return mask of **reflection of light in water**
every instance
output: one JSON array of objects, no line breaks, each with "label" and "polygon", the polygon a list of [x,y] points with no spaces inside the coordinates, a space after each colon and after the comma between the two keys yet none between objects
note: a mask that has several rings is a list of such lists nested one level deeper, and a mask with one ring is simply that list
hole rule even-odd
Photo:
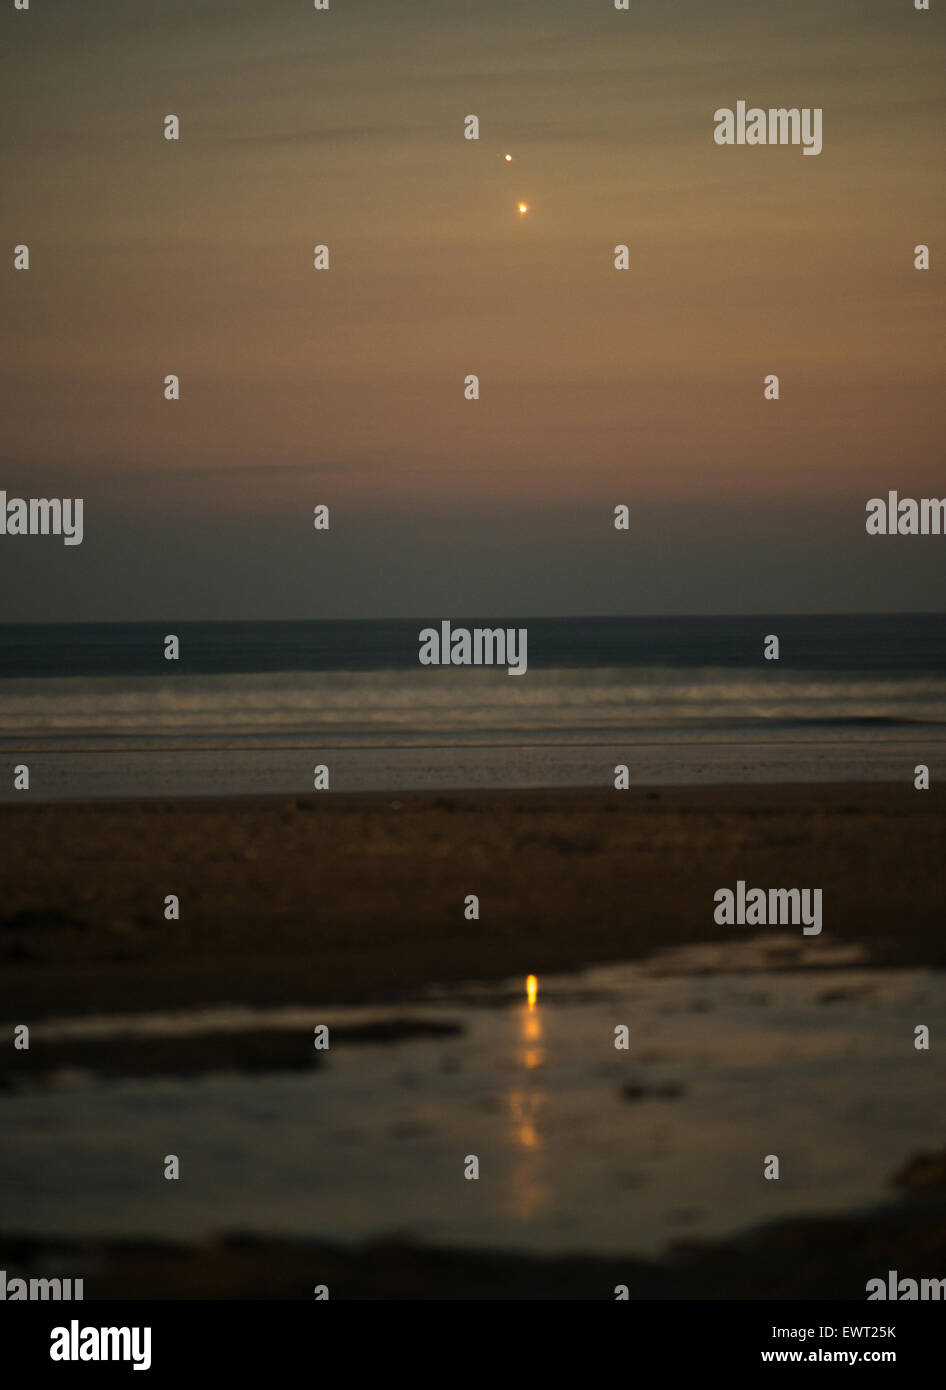
[{"label": "reflection of light in water", "polygon": [[527,1011],[520,1013],[522,1041],[525,1045],[519,1057],[521,1064],[528,1071],[533,1071],[541,1067],[545,1058],[545,1050],[541,1045],[542,1033],[541,1020],[535,1007],[538,988],[536,977],[531,974],[527,979]]},{"label": "reflection of light in water", "polygon": [[517,1142],[523,1149],[535,1149],[541,1147],[541,1138],[536,1123],[542,1098],[531,1093],[522,1091],[511,1091],[507,1098],[511,1114],[516,1126]]},{"label": "reflection of light in water", "polygon": [[[910,1044],[916,1019],[946,1031],[946,981],[941,972],[865,969],[862,948],[806,937],[788,970],[770,964],[788,945],[783,930],[745,940],[677,948],[647,962],[595,968],[579,976],[550,976],[541,987],[543,1006],[528,1010],[524,976],[482,989],[481,1002],[466,1003],[466,984],[449,1012],[442,997],[416,1009],[418,1019],[462,1023],[464,1035],[401,1041],[367,1049],[338,1045],[332,1065],[311,1071],[213,1072],[188,1079],[69,1077],[3,1094],[0,1193],[31,1185],[17,1218],[28,1233],[87,1236],[90,1226],[116,1237],[130,1232],[194,1242],[247,1222],[261,1232],[368,1243],[391,1234],[394,1185],[397,1230],[444,1248],[474,1246],[560,1254],[580,1248],[600,1255],[659,1254],[682,1235],[675,1216],[682,1205],[705,1214],[692,1228],[707,1239],[728,1238],[770,1220],[835,1213],[890,1200],[885,1180],[913,1154],[941,1144],[942,1114],[929,1075]],[[403,1022],[402,1006],[313,1011],[311,1004],[262,1009],[231,1005],[169,1013],[52,1018],[36,1025],[46,1039],[146,1037],[284,1029],[311,1040],[313,1024]],[[777,1123],[804,1161],[807,1181],[795,1187],[744,1181],[746,1156],[773,1118],[773,1095],[780,1101]],[[185,1129],[203,1181],[174,1195],[173,1207],[155,1202],[150,1157],[166,1139],[169,1107]],[[455,1155],[476,1147],[480,1135],[494,1178],[473,1203],[456,1201]],[[620,1101],[618,1085],[637,1075],[646,1084],[699,1077],[675,1102]],[[620,1016],[634,1018],[633,1051],[602,1062]],[[543,1067],[529,1071],[523,1054],[541,1046]],[[312,1144],[312,1108],[319,1107],[319,1144]],[[877,1094],[884,1096],[884,1125],[877,1125]],[[689,1012],[696,998],[713,1007]]]},{"label": "reflection of light in water", "polygon": [[545,1092],[536,1085],[545,1059],[545,1049],[542,1045],[542,1023],[536,1004],[539,983],[533,974],[526,981],[527,1004],[519,1010],[520,1042],[516,1060],[527,1076],[513,1086],[507,1094],[515,1151],[510,1176],[510,1207],[515,1216],[525,1221],[540,1213],[551,1195],[548,1183],[542,1180],[544,1142],[539,1119],[546,1099]]}]

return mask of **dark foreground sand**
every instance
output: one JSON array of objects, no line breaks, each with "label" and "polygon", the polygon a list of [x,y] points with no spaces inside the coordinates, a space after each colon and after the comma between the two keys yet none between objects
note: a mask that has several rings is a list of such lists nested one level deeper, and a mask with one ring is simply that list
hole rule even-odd
[{"label": "dark foreground sand", "polygon": [[[713,924],[713,892],[744,878],[749,885],[823,888],[825,941],[858,943],[874,964],[946,965],[946,876],[942,872],[946,811],[935,791],[920,793],[907,785],[738,787],[616,792],[539,791],[390,797],[327,794],[310,798],[0,806],[0,1019],[22,1021],[62,1013],[142,1010],[220,1002],[271,1004],[406,1001],[435,983],[545,973],[645,955],[659,948],[746,933]],[[165,895],[181,899],[181,921],[164,920]],[[480,921],[465,920],[464,898],[479,894]]]}]

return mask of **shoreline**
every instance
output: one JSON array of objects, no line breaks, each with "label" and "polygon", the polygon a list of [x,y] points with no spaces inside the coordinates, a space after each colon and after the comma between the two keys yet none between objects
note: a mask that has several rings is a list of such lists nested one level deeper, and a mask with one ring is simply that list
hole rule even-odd
[{"label": "shoreline", "polygon": [[170,747],[106,743],[98,748],[43,747],[6,739],[10,762],[28,764],[31,789],[19,790],[11,777],[0,789],[0,804],[18,808],[23,805],[222,799],[239,800],[267,797],[312,798],[315,767],[326,768],[331,787],[318,786],[319,797],[424,795],[443,796],[540,790],[565,795],[612,794],[616,767],[626,768],[627,781],[636,791],[656,788],[911,785],[918,760],[936,767],[946,746],[946,727],[938,724],[822,727],[821,732],[781,729],[762,719],[752,726],[669,734],[573,729],[567,737],[509,735],[444,740],[436,735],[394,741],[353,739],[334,728],[309,727],[306,738],[207,746],[203,738]]}]

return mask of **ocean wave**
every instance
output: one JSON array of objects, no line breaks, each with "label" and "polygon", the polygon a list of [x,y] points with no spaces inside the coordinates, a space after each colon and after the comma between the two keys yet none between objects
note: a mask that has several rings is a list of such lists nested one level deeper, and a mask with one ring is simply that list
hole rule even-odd
[{"label": "ocean wave", "polygon": [[680,731],[691,730],[889,727],[946,723],[946,679],[934,676],[873,676],[847,672],[733,671],[722,668],[682,669],[656,667],[531,670],[525,678],[510,679],[504,670],[486,669],[344,672],[296,672],[201,676],[20,678],[0,682],[0,739],[4,744],[68,742],[77,746],[119,740],[140,746],[174,742],[238,743],[381,738],[393,743],[430,740],[618,735],[631,731]]}]

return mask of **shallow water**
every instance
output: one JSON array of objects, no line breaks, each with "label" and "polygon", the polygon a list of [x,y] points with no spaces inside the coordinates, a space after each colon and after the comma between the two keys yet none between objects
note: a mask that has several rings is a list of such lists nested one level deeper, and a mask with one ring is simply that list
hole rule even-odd
[{"label": "shallow water", "polygon": [[[330,767],[332,792],[420,792],[573,787],[613,789],[615,765],[627,765],[631,786],[767,785],[789,783],[910,783],[918,760],[933,765],[946,747],[943,731],[926,725],[905,734],[902,729],[843,730],[759,732],[759,728],[730,730],[727,739],[697,731],[643,740],[636,731],[617,741],[576,734],[507,745],[496,739],[441,746],[419,739],[403,747],[379,745],[351,746],[329,740],[314,746],[311,739],[293,746],[153,749],[120,746],[82,751],[0,741],[14,759],[27,759],[31,773],[30,801],[48,802],[120,798],[259,795],[309,795],[313,789],[313,767],[321,762]],[[0,803],[23,799],[11,780],[0,787]]]},{"label": "shallow water", "polygon": [[[793,1214],[847,1210],[890,1197],[889,1176],[916,1151],[943,1146],[946,1134],[941,1102],[944,1072],[937,1043],[946,1028],[946,980],[931,972],[866,970],[852,949],[771,932],[754,940],[666,952],[647,961],[541,980],[534,1009],[525,1001],[524,981],[438,993],[413,1008],[255,1010],[235,1007],[177,1014],[49,1021],[33,1029],[33,1040],[129,1033],[176,1034],[262,1027],[293,1029],[406,1017],[459,1023],[461,1036],[330,1048],[322,1069],[265,1074],[217,1073],[186,1080],[101,1081],[82,1072],[63,1072],[46,1088],[15,1091],[1,1101],[0,1207],[4,1228],[26,1234],[191,1237],[236,1230],[346,1241],[397,1235],[442,1244],[527,1250],[655,1253],[681,1238],[727,1235],[765,1220]],[[931,1029],[931,1051],[914,1050],[914,1027],[923,1022]],[[180,1156],[181,1180],[164,1180],[164,1155]],[[780,1158],[780,1180],[762,1179],[763,1158]],[[479,1181],[463,1179],[467,1154],[480,1160]],[[629,1050],[614,1049],[615,1026],[629,1029]]]}]

